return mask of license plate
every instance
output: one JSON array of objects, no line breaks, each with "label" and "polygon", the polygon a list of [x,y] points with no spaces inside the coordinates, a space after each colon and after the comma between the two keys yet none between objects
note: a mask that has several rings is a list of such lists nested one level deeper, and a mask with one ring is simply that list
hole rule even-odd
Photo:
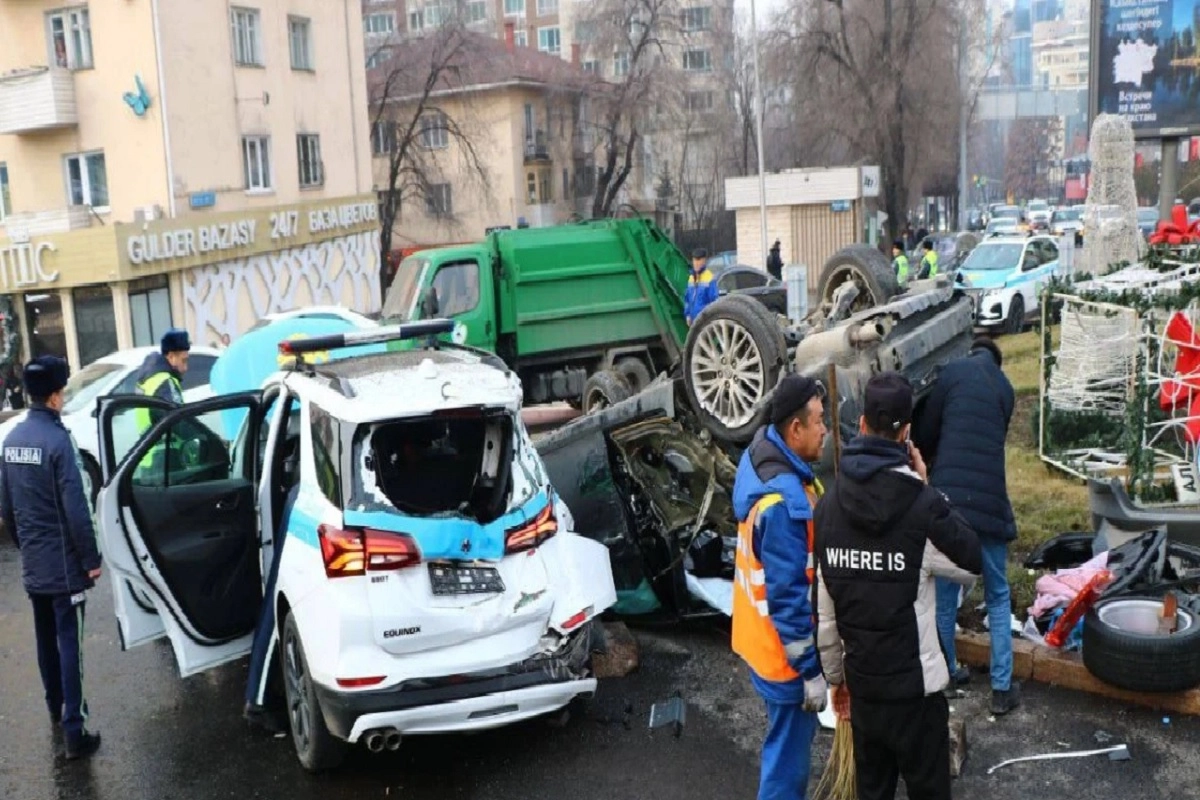
[{"label": "license plate", "polygon": [[446,563],[432,563],[428,565],[433,595],[441,596],[498,593],[504,592],[504,585],[496,568]]}]

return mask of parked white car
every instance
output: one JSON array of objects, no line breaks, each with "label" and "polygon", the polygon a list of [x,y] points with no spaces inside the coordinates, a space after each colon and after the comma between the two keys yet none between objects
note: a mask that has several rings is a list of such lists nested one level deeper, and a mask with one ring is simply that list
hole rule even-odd
[{"label": "parked white car", "polygon": [[1008,236],[1000,235],[984,240],[973,250],[960,267],[959,275],[975,302],[976,326],[1016,334],[1039,313],[1041,292],[1046,283],[1059,272],[1057,242],[1051,236]]},{"label": "parked white car", "polygon": [[[280,356],[312,353],[311,364],[272,374],[260,388],[172,408],[153,397],[112,397],[100,403],[101,467],[105,482],[96,506],[123,648],[168,636],[183,677],[246,655],[263,601],[276,611],[268,680],[281,678],[292,738],[301,765],[313,771],[337,766],[350,744],[361,743],[374,751],[399,748],[401,736],[487,729],[557,711],[597,690],[590,663],[592,622],[617,600],[608,551],[602,544],[577,535],[520,418],[522,386],[494,356],[463,348],[401,349],[453,329],[452,320],[438,320],[309,338],[289,336],[279,346]],[[114,429],[140,409],[161,409],[163,416],[127,453],[115,446]],[[219,432],[230,413],[245,420],[230,445]],[[169,453],[153,470],[143,466],[153,450]],[[274,590],[266,574],[281,545]],[[156,614],[138,606],[135,591],[151,598]]]},{"label": "parked white car", "polygon": [[[97,360],[71,375],[66,387],[62,421],[74,438],[82,457],[84,469],[83,479],[90,498],[94,500],[100,484],[99,455],[96,417],[97,399],[109,395],[135,393],[138,373],[147,355],[159,350],[154,347],[142,347],[112,353]],[[191,349],[188,371],[181,380],[185,402],[197,401],[213,395],[209,383],[209,374],[220,351],[206,347],[195,346]],[[6,420],[0,427],[0,447],[10,431],[27,415],[22,412]]]}]

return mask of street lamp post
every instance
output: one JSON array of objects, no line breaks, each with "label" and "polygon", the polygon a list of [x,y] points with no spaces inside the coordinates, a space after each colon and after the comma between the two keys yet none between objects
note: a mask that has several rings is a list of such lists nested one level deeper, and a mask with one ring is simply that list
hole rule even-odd
[{"label": "street lamp post", "polygon": [[751,12],[752,56],[755,78],[755,115],[758,164],[761,235],[761,258],[765,269],[768,252],[768,236],[765,191],[765,165],[763,142],[763,120],[765,99],[763,93],[759,59],[759,41],[755,0],[750,1]]}]

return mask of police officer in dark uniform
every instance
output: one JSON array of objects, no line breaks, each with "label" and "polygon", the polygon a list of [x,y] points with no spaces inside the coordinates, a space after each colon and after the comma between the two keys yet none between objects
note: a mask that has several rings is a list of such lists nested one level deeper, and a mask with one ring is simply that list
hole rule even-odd
[{"label": "police officer in dark uniform", "polygon": [[60,417],[69,370],[65,359],[44,355],[25,365],[23,383],[32,408],[5,440],[0,468],[0,513],[21,554],[23,582],[33,606],[38,661],[50,718],[64,729],[67,759],[89,758],[100,746],[100,735],[86,731],[87,705],[83,695],[82,644],[86,593],[101,574],[101,561],[89,503],[82,481],[78,451]]}]

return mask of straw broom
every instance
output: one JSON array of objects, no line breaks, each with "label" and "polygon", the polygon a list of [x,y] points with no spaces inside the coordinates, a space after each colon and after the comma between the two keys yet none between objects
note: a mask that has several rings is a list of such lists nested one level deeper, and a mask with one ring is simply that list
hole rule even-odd
[{"label": "straw broom", "polygon": [[814,794],[814,800],[856,800],[856,774],[848,692],[843,684],[840,690],[833,693],[834,710],[837,720],[835,728],[833,745],[826,765]]}]

